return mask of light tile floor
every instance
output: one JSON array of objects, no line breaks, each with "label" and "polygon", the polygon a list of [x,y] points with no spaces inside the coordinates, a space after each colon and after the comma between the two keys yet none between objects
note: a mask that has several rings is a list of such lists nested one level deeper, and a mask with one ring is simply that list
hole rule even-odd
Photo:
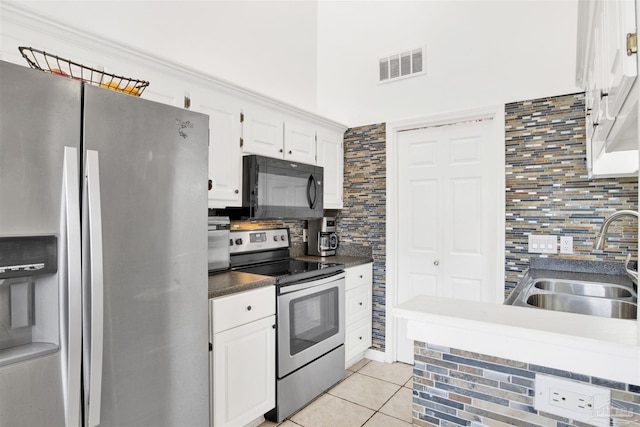
[{"label": "light tile floor", "polygon": [[363,427],[410,427],[412,423],[412,393],[413,381],[412,366],[404,363],[383,363],[364,359],[346,370],[345,379],[280,424],[264,421],[259,427]]}]

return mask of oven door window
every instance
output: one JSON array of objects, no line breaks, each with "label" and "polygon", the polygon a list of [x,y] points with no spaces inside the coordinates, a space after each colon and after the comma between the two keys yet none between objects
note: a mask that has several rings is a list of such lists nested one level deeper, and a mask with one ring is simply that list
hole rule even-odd
[{"label": "oven door window", "polygon": [[323,341],[339,332],[339,297],[338,288],[335,287],[330,289],[310,295],[294,299],[289,302],[290,354],[292,356]]}]

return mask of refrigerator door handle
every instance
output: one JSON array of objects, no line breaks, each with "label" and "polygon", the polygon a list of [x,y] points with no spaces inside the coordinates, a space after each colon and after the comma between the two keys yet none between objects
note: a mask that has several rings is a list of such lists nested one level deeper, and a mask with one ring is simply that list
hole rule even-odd
[{"label": "refrigerator door handle", "polygon": [[90,353],[88,363],[89,374],[88,383],[88,395],[84,406],[88,406],[86,413],[88,427],[100,425],[101,407],[102,374],[104,321],[103,280],[102,224],[101,209],[99,163],[99,153],[94,150],[86,150],[86,174],[85,178],[88,221],[89,257],[90,302],[90,341],[89,345]]},{"label": "refrigerator door handle", "polygon": [[78,151],[76,147],[64,146],[63,173],[63,204],[64,208],[63,217],[63,234],[66,246],[66,281],[67,285],[66,294],[66,312],[61,311],[62,326],[66,324],[66,346],[63,346],[63,359],[66,363],[65,369],[66,375],[64,383],[65,415],[67,427],[80,427],[82,423],[80,418],[81,388],[82,329],[82,280],[80,220]]}]

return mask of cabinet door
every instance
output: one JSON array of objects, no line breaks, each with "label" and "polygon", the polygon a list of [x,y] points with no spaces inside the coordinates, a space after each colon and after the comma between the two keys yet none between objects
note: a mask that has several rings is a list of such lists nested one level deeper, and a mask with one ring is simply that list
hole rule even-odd
[{"label": "cabinet door", "polygon": [[364,354],[371,345],[372,341],[372,263],[345,268],[346,276],[345,309],[345,368],[349,367],[364,357]]},{"label": "cabinet door", "polygon": [[627,55],[626,47],[627,43],[627,34],[635,33],[635,9],[634,0],[609,0],[603,2],[600,21],[604,30],[602,35],[604,68],[607,72],[606,79],[606,93],[607,113],[611,116],[617,116],[620,111],[625,100],[637,75],[636,55]]},{"label": "cabinet door", "polygon": [[371,286],[373,280],[372,263],[368,263],[364,264],[345,268],[346,278],[346,291],[365,285]]},{"label": "cabinet door", "polygon": [[347,324],[351,323],[357,319],[366,318],[370,318],[372,310],[371,303],[372,305],[372,287],[370,283],[368,285],[360,286],[345,292],[345,307],[346,305],[345,321]]},{"label": "cabinet door", "polygon": [[610,114],[608,102],[610,98],[608,97],[609,87],[609,64],[606,62],[607,58],[606,52],[607,44],[607,29],[605,26],[606,22],[604,14],[601,13],[595,16],[594,43],[594,53],[591,86],[590,90],[591,95],[593,126],[593,140],[597,147],[603,147],[609,133],[615,121],[615,116]]},{"label": "cabinet door", "polygon": [[241,128],[240,117],[241,109],[240,102],[235,98],[219,93],[201,89],[192,91],[192,110],[207,114],[210,118],[209,163],[209,181],[208,202],[209,208],[239,207],[242,203],[241,197],[242,171],[242,155],[240,145],[240,134]]},{"label": "cabinet door", "polygon": [[294,121],[285,121],[285,128],[284,151],[284,159],[307,164],[316,164],[316,132],[313,127]]},{"label": "cabinet door", "polygon": [[275,315],[238,327],[214,335],[213,350],[213,394],[212,399],[213,425],[217,427],[226,426],[244,426],[275,407],[275,384],[276,380],[275,365]]},{"label": "cabinet door", "polygon": [[329,209],[343,209],[343,204],[344,155],[343,142],[343,134],[338,132],[324,131],[318,131],[318,164],[324,168],[324,208]]},{"label": "cabinet door", "polygon": [[243,141],[242,152],[245,154],[256,154],[276,158],[283,158],[284,154],[283,141],[283,119],[280,115],[260,106],[249,105],[245,105],[244,109],[243,134]]},{"label": "cabinet door", "polygon": [[345,366],[347,368],[355,363],[362,358],[367,349],[371,346],[372,340],[371,334],[372,328],[372,320],[370,316],[361,319],[348,326],[347,325],[345,336]]}]

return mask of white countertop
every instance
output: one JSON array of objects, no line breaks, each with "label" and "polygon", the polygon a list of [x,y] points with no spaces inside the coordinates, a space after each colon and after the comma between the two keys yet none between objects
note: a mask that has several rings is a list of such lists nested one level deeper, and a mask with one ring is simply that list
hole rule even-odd
[{"label": "white countertop", "polygon": [[395,317],[407,320],[407,334],[410,339],[501,357],[632,384],[640,384],[640,338],[638,322],[633,320],[613,319],[515,306],[421,295],[395,307],[392,312]]}]

